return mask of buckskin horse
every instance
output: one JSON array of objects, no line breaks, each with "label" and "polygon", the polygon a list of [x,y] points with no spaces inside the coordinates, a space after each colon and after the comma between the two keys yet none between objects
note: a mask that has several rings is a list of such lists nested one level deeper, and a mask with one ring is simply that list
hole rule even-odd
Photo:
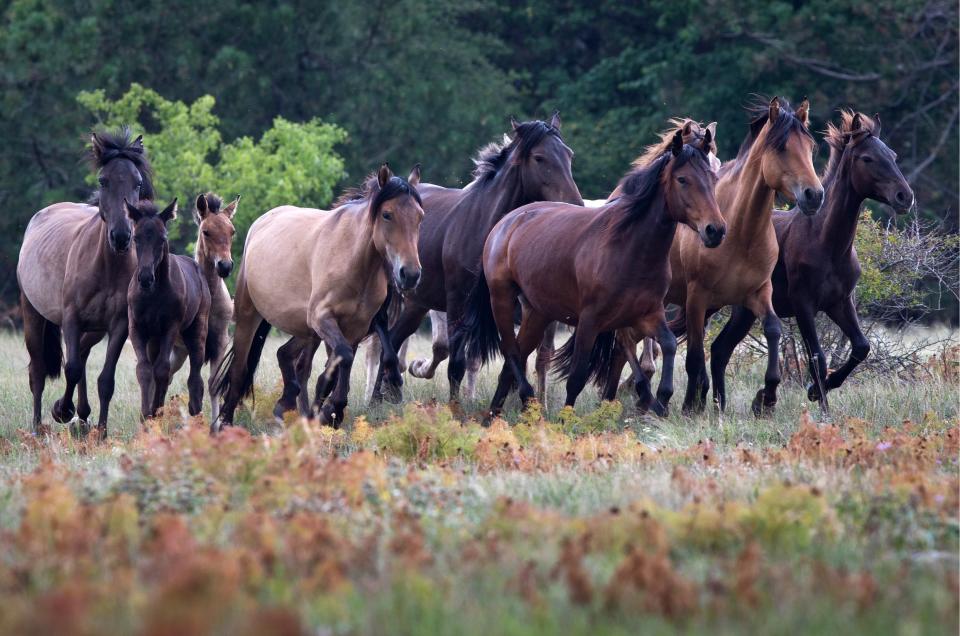
[{"label": "buckskin horse", "polygon": [[[252,389],[255,370],[271,325],[307,343],[325,343],[329,352],[326,368],[319,378],[314,407],[325,424],[341,425],[350,385],[350,372],[357,344],[370,332],[371,324],[388,298],[389,275],[401,291],[414,290],[422,274],[416,246],[423,211],[417,188],[419,171],[415,170],[408,181],[394,175],[384,164],[375,175],[365,181],[357,196],[329,212],[290,206],[277,207],[260,217],[249,229],[235,295],[235,332],[233,346],[218,374],[217,389],[224,397],[219,422],[232,424],[236,406]],[[290,395],[294,400],[300,389],[296,385]],[[296,383],[296,377],[284,378],[287,384]]]},{"label": "buckskin horse", "polygon": [[[499,348],[505,359],[490,409],[491,417],[499,413],[512,386],[517,385],[524,404],[535,394],[526,377],[526,359],[541,340],[545,328],[553,320],[576,326],[575,333],[559,353],[561,373],[567,376],[565,405],[572,407],[590,375],[606,378],[615,345],[614,331],[629,328],[659,340],[663,353],[663,371],[655,403],[644,374],[637,379],[641,405],[663,415],[673,391],[672,370],[677,341],[666,324],[663,302],[670,280],[669,251],[678,222],[689,225],[707,247],[716,247],[724,238],[725,224],[713,195],[716,176],[709,164],[710,132],[698,144],[684,145],[682,132],[676,131],[668,150],[647,166],[634,168],[621,180],[618,197],[599,209],[561,203],[539,202],[519,208],[500,221],[489,234],[483,251],[483,272],[470,296],[465,324],[470,356],[486,358]],[[514,307],[520,299],[523,309],[519,334],[514,335]]]},{"label": "buckskin horse", "polygon": [[[30,358],[29,376],[33,402],[33,426],[35,432],[41,432],[41,402],[46,378],[58,377],[63,362],[62,335],[66,351],[64,370],[66,381],[65,394],[55,402],[52,413],[55,422],[68,422],[76,414],[80,420],[79,433],[86,434],[91,410],[86,398],[85,365],[91,347],[106,334],[108,342],[104,366],[98,380],[100,407],[97,428],[101,439],[106,438],[109,406],[114,390],[115,369],[128,334],[127,313],[127,287],[136,265],[135,256],[130,249],[131,229],[124,201],[151,200],[154,196],[150,165],[140,136],[132,139],[128,128],[110,133],[94,133],[91,138],[90,158],[98,173],[99,186],[89,205],[77,203],[56,203],[36,213],[27,226],[17,266],[25,340]],[[78,406],[73,406],[73,391],[80,384]]]},{"label": "buckskin horse", "polygon": [[809,104],[805,99],[794,112],[785,100],[775,97],[769,103],[755,107],[747,136],[735,159],[721,166],[716,191],[717,201],[727,222],[728,234],[721,246],[713,250],[704,250],[696,234],[681,228],[673,242],[670,259],[672,279],[666,301],[681,306],[681,315],[670,324],[675,335],[687,334],[686,367],[688,382],[683,408],[685,412],[702,411],[709,384],[706,373],[704,352],[705,322],[708,316],[727,305],[744,305],[761,318],[768,347],[768,362],[763,387],[757,393],[752,405],[753,413],[759,415],[774,408],[780,376],[778,349],[781,326],[773,307],[771,277],[779,250],[771,219],[775,196],[778,192],[797,201],[797,207],[803,215],[814,215],[823,202],[823,189],[814,169],[812,157],[815,143],[807,127]]},{"label": "buckskin horse", "polygon": [[[209,386],[211,409],[211,421],[217,421],[219,413],[219,397],[215,391],[215,375],[225,355],[229,342],[228,328],[233,318],[233,301],[224,281],[233,271],[232,245],[235,229],[232,221],[240,201],[240,196],[224,207],[221,198],[214,193],[198,194],[195,205],[195,220],[198,226],[198,234],[195,251],[195,259],[200,268],[211,294],[211,302],[204,354],[209,363]],[[171,372],[176,373],[188,358],[189,352],[181,338],[175,345]]]},{"label": "buckskin horse", "polygon": [[179,338],[188,353],[190,364],[188,383],[188,412],[193,416],[201,411],[203,396],[202,365],[210,359],[205,354],[211,298],[209,287],[198,263],[191,258],[170,253],[166,226],[177,216],[177,199],[160,212],[152,201],[141,201],[136,205],[126,203],[128,215],[133,223],[133,237],[136,248],[137,266],[136,273],[129,282],[127,301],[130,337],[137,359],[136,373],[141,392],[141,418],[153,417],[164,402],[171,375],[171,359],[175,342]]},{"label": "buckskin horse", "polygon": [[[811,382],[807,394],[811,401],[819,401],[827,411],[826,392],[838,387],[869,353],[869,343],[860,328],[853,296],[861,271],[853,243],[862,205],[867,198],[889,205],[898,214],[906,213],[914,204],[914,194],[896,163],[897,155],[880,140],[880,119],[845,110],[841,112],[841,127],[829,123],[826,138],[831,153],[823,176],[825,199],[821,213],[811,218],[795,209],[773,212],[773,224],[779,246],[779,255],[772,277],[774,311],[781,317],[795,317],[810,359]],[[711,371],[718,400],[721,406],[725,403],[724,371],[734,348],[748,332],[756,318],[749,308],[739,306],[734,309],[730,319],[711,347]],[[823,310],[851,342],[851,356],[844,365],[828,374],[825,358],[816,331],[815,316]]]},{"label": "buckskin horse", "polygon": [[[502,144],[491,144],[482,149],[475,160],[474,180],[463,189],[447,188],[425,183],[418,188],[423,199],[425,216],[418,244],[420,259],[423,265],[423,282],[415,291],[405,293],[403,310],[389,332],[392,349],[397,350],[417,328],[430,309],[447,312],[449,344],[448,376],[451,402],[457,400],[466,365],[461,325],[466,299],[480,271],[484,241],[495,224],[512,210],[535,201],[555,201],[582,204],[582,198],[572,176],[573,151],[561,140],[559,114],[554,114],[549,123],[537,120],[520,123],[512,120],[512,130]],[[390,386],[389,377],[383,381],[395,393],[399,387]]]}]

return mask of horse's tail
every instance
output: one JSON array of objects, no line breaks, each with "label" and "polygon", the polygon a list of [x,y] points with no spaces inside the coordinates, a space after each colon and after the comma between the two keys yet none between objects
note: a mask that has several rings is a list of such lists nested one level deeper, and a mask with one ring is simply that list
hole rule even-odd
[{"label": "horse's tail", "polygon": [[[262,319],[252,339],[247,357],[240,393],[241,398],[248,396],[253,392],[254,376],[271,324]],[[235,348],[231,347],[222,361],[215,378],[215,394],[223,396],[227,396],[231,386],[230,369],[234,361],[235,355]]]},{"label": "horse's tail", "polygon": [[60,376],[63,363],[63,350],[61,344],[61,330],[59,326],[49,321],[44,320],[43,325],[43,357],[45,374],[49,378],[56,378]]},{"label": "horse's tail", "polygon": [[481,272],[467,298],[461,323],[453,326],[464,333],[467,358],[471,360],[479,360],[484,364],[490,361],[499,351],[500,343],[500,335],[493,315],[490,294],[485,275]]},{"label": "horse's tail", "polygon": [[[605,388],[612,366],[616,344],[615,332],[608,331],[598,334],[591,351],[589,362],[589,379],[599,387]],[[555,365],[555,376],[562,380],[568,379],[572,371],[576,332],[556,351],[551,359],[551,363]]]}]

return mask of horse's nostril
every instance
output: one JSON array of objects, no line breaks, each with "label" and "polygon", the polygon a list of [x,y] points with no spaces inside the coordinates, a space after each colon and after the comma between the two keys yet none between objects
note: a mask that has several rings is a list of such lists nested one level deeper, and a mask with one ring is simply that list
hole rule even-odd
[{"label": "horse's nostril", "polygon": [[901,191],[896,192],[896,200],[901,203],[905,202],[907,198],[905,192]]}]

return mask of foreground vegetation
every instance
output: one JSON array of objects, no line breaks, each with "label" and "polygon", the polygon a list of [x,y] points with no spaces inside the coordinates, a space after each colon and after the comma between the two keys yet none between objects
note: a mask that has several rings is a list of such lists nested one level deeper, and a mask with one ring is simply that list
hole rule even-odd
[{"label": "foreground vegetation", "polygon": [[[7,633],[529,633],[740,632],[956,633],[958,610],[958,442],[955,360],[937,361],[925,381],[895,382],[861,376],[835,396],[830,423],[803,409],[797,386],[787,387],[776,418],[753,420],[745,403],[758,379],[751,368],[736,379],[734,412],[724,417],[648,419],[616,404],[585,403],[577,412],[533,409],[485,429],[430,401],[446,392],[445,381],[409,381],[407,393],[421,402],[371,411],[354,407],[351,426],[338,432],[292,419],[281,428],[268,418],[277,373],[268,352],[259,381],[259,398],[247,416],[255,434],[239,427],[210,439],[203,418],[189,420],[175,397],[164,414],[141,430],[135,419],[129,350],[122,359],[113,439],[104,444],[72,440],[61,426],[49,440],[27,434],[29,399],[16,338],[3,335],[0,350],[13,363],[2,370],[0,461],[0,632]],[[492,378],[485,374],[480,393],[486,399]]]}]

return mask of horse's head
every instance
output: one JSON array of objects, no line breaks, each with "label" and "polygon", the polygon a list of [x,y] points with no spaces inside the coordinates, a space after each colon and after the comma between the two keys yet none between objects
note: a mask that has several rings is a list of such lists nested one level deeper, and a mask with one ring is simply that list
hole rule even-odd
[{"label": "horse's head", "polygon": [[841,152],[839,162],[847,162],[851,183],[855,191],[865,198],[870,198],[892,207],[897,214],[903,214],[909,211],[914,203],[914,194],[898,166],[896,153],[881,141],[879,116],[871,118],[859,112],[843,111],[840,130],[830,124],[826,137],[832,153]]},{"label": "horse's head", "polygon": [[712,130],[707,129],[697,141],[685,145],[683,130],[677,130],[673,138],[668,159],[661,176],[668,213],[676,222],[685,224],[697,232],[704,245],[709,248],[718,246],[722,241],[726,232],[726,225],[718,206],[715,196],[717,177],[709,159],[713,140]]},{"label": "horse's head", "polygon": [[561,123],[559,113],[555,113],[549,123],[534,121],[520,123],[512,119],[511,145],[514,149],[509,160],[518,168],[524,199],[528,201],[555,201],[583,205],[582,197],[572,175],[572,162],[574,153],[563,141],[560,134]]},{"label": "horse's head", "polygon": [[420,166],[416,166],[406,180],[393,174],[388,165],[383,164],[376,175],[377,188],[371,199],[370,212],[373,223],[373,241],[376,248],[385,259],[399,288],[404,291],[414,289],[420,281],[421,271],[418,249],[419,228],[424,215],[421,200],[416,188],[420,181]]},{"label": "horse's head", "polygon": [[199,194],[196,200],[195,220],[200,229],[196,251],[197,259],[202,265],[206,263],[213,267],[221,278],[227,278],[233,269],[232,250],[232,242],[236,232],[232,220],[240,199],[239,194],[234,201],[221,209],[222,199],[214,193]]},{"label": "horse's head", "polygon": [[820,209],[824,196],[824,190],[813,165],[813,152],[816,146],[813,138],[808,129],[809,103],[806,98],[794,112],[785,100],[774,97],[769,104],[751,124],[751,130],[760,151],[761,170],[766,184],[789,199],[796,201],[798,207],[805,215],[813,215]]},{"label": "horse's head", "polygon": [[133,240],[136,247],[137,263],[137,279],[141,290],[148,292],[155,288],[157,268],[168,252],[167,224],[177,216],[177,200],[176,198],[160,213],[152,201],[141,201],[136,204],[124,201],[127,216],[133,223]]},{"label": "horse's head", "polygon": [[95,196],[100,216],[107,225],[109,246],[118,254],[124,254],[130,247],[131,232],[124,201],[135,204],[142,199],[152,199],[153,193],[150,170],[141,135],[131,141],[129,128],[124,128],[115,133],[94,133],[91,137],[90,155],[98,173],[99,188]]}]

